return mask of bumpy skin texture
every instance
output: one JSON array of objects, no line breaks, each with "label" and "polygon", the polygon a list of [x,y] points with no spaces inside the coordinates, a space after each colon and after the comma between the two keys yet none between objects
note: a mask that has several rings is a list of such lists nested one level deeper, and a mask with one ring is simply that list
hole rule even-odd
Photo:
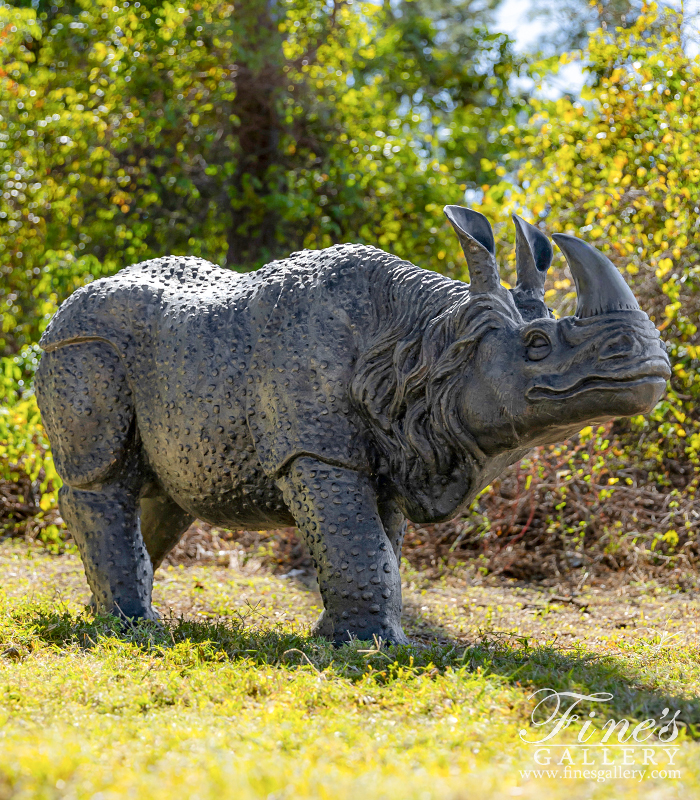
[{"label": "bumpy skin texture", "polygon": [[[270,528],[297,524],[317,566],[325,610],[315,630],[339,643],[355,636],[402,643],[399,562],[407,515],[420,522],[447,519],[464,511],[480,489],[535,444],[560,440],[590,421],[643,411],[656,401],[667,365],[654,327],[642,312],[632,311],[591,320],[548,321],[538,337],[549,337],[552,355],[543,361],[542,344],[531,345],[533,323],[525,321],[506,290],[492,297],[370,247],[343,245],[320,251],[305,251],[243,276],[193,258],[165,258],[138,264],[79,290],[62,305],[40,341],[44,352],[35,380],[36,394],[61,478],[60,508],[79,547],[97,610],[131,618],[155,618],[151,605],[152,574],[195,517],[233,528]],[[636,367],[646,360],[658,365],[651,384]],[[595,374],[595,392],[585,390],[586,375]]]},{"label": "bumpy skin texture", "polygon": [[[353,515],[352,552],[363,537],[362,555],[381,547],[386,559],[367,564],[367,584],[349,608],[363,608],[355,613],[341,609],[343,599],[357,594],[358,586],[342,587],[317,629],[341,642],[351,634],[405,641],[400,625],[401,598],[397,562],[406,519],[394,504],[385,512],[389,540],[382,527],[360,418],[350,405],[348,391],[358,326],[368,326],[371,314],[370,283],[375,272],[403,262],[371,248],[343,247],[320,253],[302,253],[250,275],[232,273],[197,259],[161,259],[135,266],[75,293],[61,308],[41,341],[45,351],[36,377],[36,393],[64,485],[59,498],[62,513],[78,543],[97,610],[123,616],[153,618],[150,600],[153,572],[196,516],[218,524],[272,528],[297,522],[318,564],[325,563],[318,549],[321,535],[332,537],[336,525],[315,507],[311,521],[292,510],[294,492],[327,493],[291,480],[308,460],[298,455],[311,452],[324,460],[317,467],[342,471],[343,497],[362,496]],[[334,570],[321,568],[320,580],[325,598],[335,597]],[[347,522],[348,515],[331,502],[330,508]],[[366,523],[354,519],[367,504]]]},{"label": "bumpy skin texture", "polygon": [[78,546],[97,607],[114,611],[125,617],[156,618],[150,604],[153,579],[153,568],[145,546],[139,523],[139,495],[143,482],[143,470],[135,440],[136,436],[134,407],[123,367],[117,354],[102,341],[75,344],[47,354],[42,359],[42,391],[57,401],[48,405],[43,421],[54,447],[55,463],[66,483],[59,491],[60,508]]},{"label": "bumpy skin texture", "polygon": [[292,512],[316,567],[325,610],[315,629],[316,633],[340,642],[349,640],[353,634],[366,640],[376,636],[397,643],[408,643],[401,629],[401,584],[397,556],[383,527],[378,507],[375,488],[369,479],[352,471],[327,465],[315,459],[303,457],[296,460],[288,473],[278,481],[286,503]]}]

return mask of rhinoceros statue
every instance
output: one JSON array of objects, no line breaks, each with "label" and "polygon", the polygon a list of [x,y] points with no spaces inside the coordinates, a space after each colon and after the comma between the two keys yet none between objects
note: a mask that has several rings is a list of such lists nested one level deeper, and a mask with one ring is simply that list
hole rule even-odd
[{"label": "rhinoceros statue", "polygon": [[649,411],[661,397],[671,370],[656,329],[613,264],[591,246],[567,234],[554,237],[567,259],[578,291],[577,315],[556,320],[544,303],[544,280],[554,251],[542,231],[516,217],[517,286],[509,291],[499,281],[492,229],[483,215],[455,205],[444,209],[461,242],[470,269],[470,285],[430,272],[373,247],[347,244],[293,254],[249,274],[239,274],[192,257],[164,257],[131,266],[76,291],[60,308],[40,341],[44,351],[36,377],[36,395],[61,479],[60,508],[80,551],[97,611],[127,618],[156,618],[151,603],[153,572],[195,518],[232,528],[272,529],[296,524],[313,557],[325,608],[314,632],[338,643],[354,637],[406,643],[401,624],[400,552],[407,518],[422,523],[449,519],[463,513],[480,490],[534,446],[564,440],[586,425]]}]

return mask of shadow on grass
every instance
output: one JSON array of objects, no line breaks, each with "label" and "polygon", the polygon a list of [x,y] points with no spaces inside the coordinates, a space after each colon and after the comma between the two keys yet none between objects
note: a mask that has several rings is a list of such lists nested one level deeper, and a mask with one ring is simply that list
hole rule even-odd
[{"label": "shadow on grass", "polygon": [[[185,665],[200,665],[231,660],[245,660],[251,664],[309,670],[331,677],[359,680],[371,673],[382,685],[421,676],[435,677],[450,672],[522,688],[526,696],[541,688],[590,694],[608,692],[614,695],[601,713],[601,704],[580,704],[580,715],[595,709],[603,718],[638,720],[661,717],[663,709],[679,710],[691,738],[700,738],[700,700],[669,692],[665,686],[663,669],[644,668],[633,659],[597,653],[581,647],[530,646],[525,638],[500,634],[483,634],[480,640],[467,646],[453,641],[438,628],[439,642],[400,647],[354,642],[336,649],[326,640],[257,623],[253,612],[237,621],[228,620],[197,622],[184,619],[166,619],[162,625],[147,623],[124,627],[114,618],[55,611],[26,611],[17,620],[30,636],[59,648],[95,650],[105,647],[130,646],[156,657],[160,654]],[[649,642],[648,658],[654,655],[654,642]],[[697,657],[696,652],[685,654],[689,660]]]}]

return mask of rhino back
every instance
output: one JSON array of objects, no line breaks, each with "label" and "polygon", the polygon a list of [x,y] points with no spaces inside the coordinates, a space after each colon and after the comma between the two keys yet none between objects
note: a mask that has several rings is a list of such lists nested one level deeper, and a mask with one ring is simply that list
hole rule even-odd
[{"label": "rhino back", "polygon": [[158,334],[161,324],[174,314],[190,315],[193,321],[209,315],[215,315],[220,307],[228,305],[229,300],[250,298],[265,284],[265,277],[274,271],[274,264],[255,273],[241,274],[219,267],[202,259],[189,257],[164,257],[126,267],[113,276],[100,279],[74,292],[61,306],[49,324],[40,341],[41,348],[48,351],[69,343],[89,339],[102,339],[110,342],[124,358],[132,358],[133,350]]}]

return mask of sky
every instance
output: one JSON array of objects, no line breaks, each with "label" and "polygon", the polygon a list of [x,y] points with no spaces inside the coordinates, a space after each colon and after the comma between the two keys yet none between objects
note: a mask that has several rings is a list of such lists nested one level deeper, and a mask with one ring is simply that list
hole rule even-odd
[{"label": "sky", "polygon": [[510,35],[515,41],[517,50],[523,51],[528,49],[542,32],[545,24],[543,20],[532,21],[528,19],[528,11],[531,5],[530,0],[506,0],[499,9],[496,16],[496,28]]},{"label": "sky", "polygon": [[[533,0],[505,0],[496,14],[496,29],[507,33],[514,39],[516,51],[522,52],[533,49],[546,28],[546,19],[532,19],[529,13]],[[566,90],[578,94],[585,81],[585,75],[579,63],[574,62],[560,68],[558,75],[542,88],[541,93],[549,97],[561,96]],[[666,4],[679,9],[683,8],[688,24],[687,28],[688,40],[688,54],[695,56],[700,55],[700,0],[660,0]]]},{"label": "sky", "polygon": [[[532,46],[545,29],[546,22],[541,19],[532,21],[529,17],[529,11],[532,4],[531,0],[505,0],[498,11],[496,17],[496,28],[510,34],[515,41],[517,50],[524,51]],[[683,8],[689,23],[690,32],[689,52],[693,55],[700,53],[700,0],[662,0],[662,4],[678,8]]]},{"label": "sky", "polygon": [[[535,48],[537,39],[543,34],[547,21],[541,18],[533,20],[528,13],[531,6],[531,0],[505,0],[496,15],[496,28],[508,34],[515,40],[515,49],[521,52]],[[579,63],[574,62],[561,67],[558,74],[555,78],[549,78],[547,85],[542,87],[540,93],[545,96],[552,97],[560,96],[566,91],[579,92],[585,81],[585,76]]]}]

